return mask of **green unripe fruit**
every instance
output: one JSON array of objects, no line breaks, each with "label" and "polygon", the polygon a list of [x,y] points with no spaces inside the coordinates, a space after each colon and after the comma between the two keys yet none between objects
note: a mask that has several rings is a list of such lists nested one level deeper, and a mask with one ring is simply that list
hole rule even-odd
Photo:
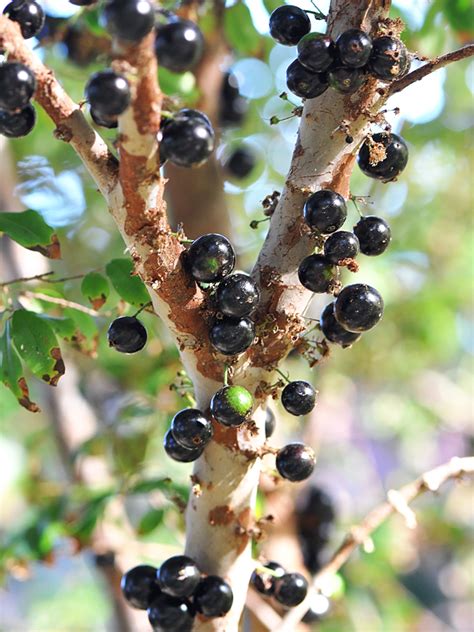
[{"label": "green unripe fruit", "polygon": [[229,426],[238,426],[247,420],[252,410],[254,402],[251,394],[245,387],[237,386],[225,386],[217,392],[216,392],[211,401],[210,408],[212,416],[218,421],[224,425]]}]

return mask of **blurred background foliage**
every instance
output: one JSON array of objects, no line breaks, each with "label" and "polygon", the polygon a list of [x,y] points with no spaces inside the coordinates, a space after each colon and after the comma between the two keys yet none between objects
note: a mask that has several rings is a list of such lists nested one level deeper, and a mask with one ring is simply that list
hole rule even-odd
[{"label": "blurred background foliage", "polygon": [[[58,415],[47,387],[28,375],[31,398],[43,408],[36,416],[20,408],[11,392],[0,383],[1,457],[0,560],[0,629],[5,630],[110,630],[111,605],[97,568],[102,521],[115,525],[118,558],[127,567],[146,559],[155,564],[183,546],[183,517],[179,510],[187,496],[190,468],[166,459],[160,443],[173,414],[187,403],[169,384],[181,385],[179,357],[160,321],[150,313],[142,312],[150,343],[139,356],[123,356],[106,347],[106,327],[117,314],[133,314],[138,308],[126,301],[106,269],[111,260],[128,256],[103,201],[70,146],[52,140],[53,125],[38,107],[38,124],[32,134],[9,145],[17,173],[11,184],[24,208],[35,208],[59,234],[64,259],[47,263],[61,278],[95,271],[107,278],[108,298],[94,316],[65,310],[46,300],[20,295],[24,289],[91,307],[78,279],[54,284],[40,282],[0,289],[0,306],[12,297],[39,314],[72,319],[85,338],[61,345],[67,370],[58,387],[68,393],[67,419],[82,437],[74,454],[64,457],[57,437]],[[351,193],[367,197],[361,210],[382,216],[392,225],[393,243],[382,258],[361,258],[357,279],[377,286],[387,303],[383,323],[348,350],[333,349],[330,359],[310,370],[302,357],[292,356],[285,365],[292,376],[310,378],[320,391],[319,404],[303,428],[278,407],[275,445],[303,435],[318,451],[319,463],[311,482],[330,496],[338,514],[321,559],[337,546],[346,530],[384,497],[387,490],[456,455],[468,455],[472,446],[472,357],[474,350],[473,315],[472,166],[474,61],[449,66],[392,98],[388,120],[409,143],[411,158],[403,175],[393,185],[373,184],[355,168]],[[358,552],[327,588],[331,609],[314,627],[324,632],[472,630],[473,551],[471,530],[474,498],[462,482],[436,498],[427,497],[418,503],[419,528],[409,532],[397,516],[375,534],[373,553]],[[232,148],[244,144],[254,151],[258,162],[248,178],[236,181],[223,171],[232,237],[244,269],[251,267],[267,229],[266,222],[253,231],[249,221],[263,218],[261,203],[265,196],[283,186],[299,121],[290,115],[298,99],[282,100],[285,71],[295,51],[275,44],[267,35],[268,13],[281,3],[270,0],[227,2],[223,33],[232,51],[221,61],[238,79],[241,94],[248,100],[248,111],[241,126],[223,129],[217,154],[222,160]],[[63,39],[72,8],[67,2],[44,0],[51,32],[33,44],[75,99],[81,100],[86,79],[106,62],[107,40],[94,11],[77,11],[68,22],[74,26]],[[473,40],[473,9],[469,0],[394,0],[393,12],[408,24],[403,37],[411,50],[431,57]],[[192,74],[177,75],[163,70],[159,73],[164,90],[180,104],[198,103],[200,91]],[[200,10],[202,29],[211,35],[216,25],[205,4]],[[24,251],[32,275],[45,269],[40,256]],[[86,481],[75,478],[73,469],[84,461],[93,473]],[[309,315],[317,318],[326,299],[314,299]],[[348,214],[347,229],[358,220],[355,208]],[[86,43],[89,31],[95,36],[89,55]],[[100,130],[112,145],[116,132]],[[117,516],[113,510],[118,499],[124,510]],[[265,499],[262,494],[260,512],[265,514]],[[288,119],[271,125],[271,118]],[[309,1],[295,3],[311,9]]]}]

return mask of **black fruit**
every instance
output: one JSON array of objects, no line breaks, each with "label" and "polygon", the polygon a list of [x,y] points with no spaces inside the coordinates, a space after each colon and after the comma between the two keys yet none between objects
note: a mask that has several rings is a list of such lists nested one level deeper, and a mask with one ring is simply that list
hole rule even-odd
[{"label": "black fruit", "polygon": [[240,125],[243,121],[248,108],[248,101],[240,94],[237,77],[229,71],[224,74],[221,91],[219,106],[219,122],[222,127]]},{"label": "black fruit", "polygon": [[232,386],[225,386],[214,394],[210,404],[211,415],[218,421],[224,425],[229,426],[237,426],[242,424],[248,419],[254,404],[252,396],[248,390],[241,386],[234,385]]},{"label": "black fruit", "polygon": [[320,317],[320,325],[323,335],[331,342],[339,345],[345,348],[350,346],[359,339],[361,334],[348,331],[336,320],[334,313],[334,301],[325,307]]},{"label": "black fruit", "polygon": [[194,614],[192,606],[186,600],[175,598],[162,592],[151,604],[148,610],[148,618],[154,632],[191,632],[194,620]]},{"label": "black fruit", "polygon": [[4,110],[0,110],[0,134],[10,138],[16,138],[25,136],[30,133],[34,126],[36,121],[36,112],[34,108],[30,103],[24,108],[17,112],[12,113]]},{"label": "black fruit", "polygon": [[244,273],[236,273],[229,276],[219,284],[216,293],[216,301],[217,307],[224,315],[232,317],[238,318],[250,315],[257,308],[260,298],[260,293],[258,287],[252,277]]},{"label": "black fruit", "polygon": [[118,351],[124,353],[134,353],[140,351],[145,345],[147,341],[147,331],[141,322],[136,317],[119,317],[113,321],[109,327],[107,334],[109,346],[113,347]]},{"label": "black fruit", "polygon": [[28,67],[21,63],[15,62],[8,62],[0,65],[0,109],[12,112],[26,107],[33,96],[36,89],[36,80],[34,74]]},{"label": "black fruit", "polygon": [[249,149],[243,146],[235,149],[226,161],[225,160],[224,167],[229,175],[237,179],[244,179],[251,173],[255,166],[256,162],[256,158],[253,152]]},{"label": "black fruit", "polygon": [[307,479],[312,473],[315,467],[316,459],[314,452],[311,447],[305,445],[300,443],[293,443],[285,446],[279,450],[276,459],[276,467],[280,475],[284,478],[293,482],[298,482]]},{"label": "black fruit", "polygon": [[290,91],[301,98],[306,98],[310,99],[318,96],[325,92],[328,87],[328,81],[325,73],[315,73],[307,69],[298,60],[294,60],[287,69],[286,78],[287,76],[287,86]]},{"label": "black fruit", "polygon": [[26,39],[32,38],[40,32],[44,25],[45,17],[43,9],[38,3],[33,0],[13,0],[4,8],[3,13],[8,16],[11,20],[19,23],[22,35]]},{"label": "black fruit", "polygon": [[329,234],[334,232],[340,228],[344,222],[347,216],[347,208],[344,198],[339,194],[330,190],[320,190],[310,196],[306,202],[304,209],[304,217],[307,224],[313,229],[323,234]]},{"label": "black fruit", "polygon": [[358,158],[358,165],[365,175],[386,182],[394,180],[406,167],[408,160],[408,148],[404,140],[399,135],[384,132],[375,134],[370,138],[366,139],[359,151]]},{"label": "black fruit", "polygon": [[358,237],[360,244],[360,249],[363,254],[370,256],[374,256],[382,254],[387,248],[391,240],[391,231],[389,225],[381,218],[374,216],[364,216],[354,227],[354,232]]},{"label": "black fruit", "polygon": [[165,435],[163,443],[164,448],[169,457],[176,461],[184,463],[192,462],[198,459],[201,455],[203,451],[203,447],[198,447],[190,449],[184,447],[176,441],[170,429]]},{"label": "black fruit", "polygon": [[340,66],[329,71],[328,76],[329,85],[335,90],[344,94],[351,94],[358,90],[362,86],[366,79],[366,75],[363,69]]},{"label": "black fruit", "polygon": [[225,317],[215,322],[210,331],[210,340],[212,345],[221,353],[225,355],[235,355],[243,352],[252,345],[255,335],[255,324],[248,318],[237,319]]},{"label": "black fruit", "polygon": [[363,31],[358,29],[350,29],[341,34],[336,41],[336,46],[339,58],[343,65],[352,68],[360,68],[366,65],[369,59],[372,49],[372,40],[370,36]]},{"label": "black fruit", "polygon": [[193,600],[195,606],[198,612],[202,613],[205,617],[222,617],[231,609],[233,602],[233,593],[229,584],[219,577],[210,575],[204,578],[200,581],[194,593]]},{"label": "black fruit", "polygon": [[203,164],[214,150],[215,138],[214,132],[210,124],[206,123],[201,112],[195,110],[187,109],[177,113],[174,118],[162,127],[162,138],[160,147],[165,157],[175,164],[182,167],[194,167]]},{"label": "black fruit", "polygon": [[302,380],[298,380],[288,383],[284,388],[281,395],[281,400],[284,407],[288,412],[296,416],[306,415],[313,410],[316,400],[316,390],[307,382]]},{"label": "black fruit", "polygon": [[118,122],[117,118],[113,117],[109,118],[110,117],[104,117],[97,113],[91,108],[90,113],[92,119],[96,125],[107,128],[114,129],[118,127]]},{"label": "black fruit", "polygon": [[156,29],[156,36],[155,49],[158,59],[160,65],[174,72],[180,73],[189,70],[195,66],[202,56],[204,48],[204,38],[198,26],[193,22],[189,20],[180,18],[174,18],[166,24],[158,25]]},{"label": "black fruit", "polygon": [[163,563],[160,568],[157,575],[160,587],[166,593],[172,596],[181,598],[191,596],[194,592],[200,580],[200,572],[195,563],[191,558],[183,555],[178,555],[170,558]]},{"label": "black fruit", "polygon": [[333,263],[320,254],[314,254],[305,258],[300,264],[298,270],[298,275],[300,283],[307,289],[316,293],[324,293],[329,291],[335,278],[336,268]]},{"label": "black fruit", "polygon": [[137,42],[144,38],[153,28],[155,19],[153,5],[147,0],[108,0],[105,5],[103,15],[106,27],[109,32],[113,36],[126,41]]},{"label": "black fruit", "polygon": [[265,436],[267,439],[271,437],[275,431],[276,421],[275,415],[271,409],[267,406],[265,413]]},{"label": "black fruit", "polygon": [[274,591],[274,584],[276,579],[283,576],[286,572],[282,566],[276,562],[268,562],[264,567],[274,572],[270,573],[266,573],[264,569],[256,569],[252,574],[250,582],[253,587],[260,593],[266,596],[272,595]]},{"label": "black fruit", "polygon": [[108,118],[120,116],[128,107],[131,99],[130,86],[126,78],[110,69],[107,69],[93,74],[86,85],[85,92],[86,98],[97,116]]},{"label": "black fruit", "polygon": [[202,412],[196,409],[189,408],[179,411],[173,418],[171,425],[171,432],[175,440],[183,447],[191,450],[203,447],[209,442],[213,434],[212,423],[204,416]]},{"label": "black fruit", "polygon": [[353,259],[359,254],[359,241],[356,235],[351,232],[345,231],[337,231],[339,232],[332,233],[326,240],[324,244],[324,255],[327,260],[335,264],[347,259]]},{"label": "black fruit", "polygon": [[373,43],[373,47],[369,63],[369,70],[378,78],[387,82],[392,81],[406,74],[409,68],[409,63],[408,52],[402,41],[397,38],[386,36],[374,39]]},{"label": "black fruit", "polygon": [[202,236],[194,240],[187,252],[187,261],[190,273],[196,281],[204,283],[209,283],[221,281],[231,273],[235,264],[235,254],[232,246],[228,239],[220,234],[211,233]]},{"label": "black fruit", "polygon": [[319,33],[309,33],[301,39],[298,44],[298,61],[306,68],[312,72],[317,73],[328,70],[334,61],[335,57],[335,49],[334,44],[330,37]]},{"label": "black fruit", "polygon": [[300,40],[304,36],[310,31],[311,25],[308,15],[301,9],[292,5],[285,5],[279,7],[272,12],[269,23],[270,33],[273,38],[281,44],[289,46],[296,45]]},{"label": "black fruit", "polygon": [[307,595],[308,585],[307,580],[300,573],[288,573],[275,580],[274,597],[278,602],[287,607],[294,607],[303,601]]},{"label": "black fruit", "polygon": [[346,329],[353,332],[364,332],[374,327],[382,317],[384,306],[383,300],[379,292],[370,286],[362,284],[354,284],[345,287],[336,298],[334,308],[334,314],[338,322]]},{"label": "black fruit", "polygon": [[157,579],[157,568],[147,565],[140,565],[131,569],[121,577],[121,589],[125,598],[133,607],[144,610],[148,608],[150,604],[161,592]]}]

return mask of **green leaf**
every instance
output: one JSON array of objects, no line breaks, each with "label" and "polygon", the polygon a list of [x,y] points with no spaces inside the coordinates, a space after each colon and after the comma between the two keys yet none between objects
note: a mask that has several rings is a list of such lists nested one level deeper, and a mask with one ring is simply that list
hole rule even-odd
[{"label": "green leaf", "polygon": [[157,490],[161,491],[170,500],[178,500],[183,503],[187,502],[189,491],[187,486],[174,482],[169,478],[152,478],[138,481],[128,489],[128,494],[145,494]]},{"label": "green leaf", "polygon": [[138,535],[145,535],[151,532],[159,526],[163,521],[165,514],[164,509],[152,509],[143,515],[138,525],[137,530]]},{"label": "green leaf", "polygon": [[81,284],[81,291],[84,297],[88,299],[92,305],[94,309],[98,310],[105,304],[110,292],[109,284],[106,278],[102,275],[92,271],[85,276]]},{"label": "green leaf", "polygon": [[133,305],[141,306],[150,301],[149,296],[145,286],[139,277],[133,274],[133,262],[129,259],[122,258],[111,260],[106,267],[106,272],[113,286],[122,299]]},{"label": "green leaf", "polygon": [[21,406],[32,412],[40,412],[39,406],[30,400],[28,387],[25,379],[21,361],[17,353],[12,344],[10,328],[11,323],[8,320],[5,325],[5,329],[0,341],[0,379],[14,394]]},{"label": "green leaf", "polygon": [[59,241],[54,229],[47,224],[39,213],[33,210],[28,210],[23,212],[0,212],[0,233],[4,233],[22,246],[28,249],[39,252],[45,256],[52,259],[57,259],[61,258],[61,253]]},{"label": "green leaf", "polygon": [[69,530],[70,535],[74,536],[83,543],[88,542],[95,528],[98,521],[102,518],[108,502],[113,495],[113,490],[100,493],[83,507],[80,517],[71,524]]},{"label": "green leaf", "polygon": [[57,335],[61,338],[65,340],[70,341],[73,339],[76,327],[73,319],[69,318],[54,317],[46,314],[38,314],[44,321],[48,323]]},{"label": "green leaf", "polygon": [[226,9],[224,17],[224,27],[227,40],[235,50],[242,54],[253,54],[257,52],[262,42],[262,37],[254,26],[250,10],[242,1]]},{"label": "green leaf", "polygon": [[95,355],[97,349],[98,337],[98,332],[95,320],[92,316],[76,309],[72,308],[65,308],[63,314],[74,322],[74,333],[71,339],[74,347],[91,356]]},{"label": "green leaf", "polygon": [[50,384],[55,386],[65,371],[65,368],[56,336],[50,325],[36,313],[22,309],[14,312],[12,319],[12,337],[18,353],[29,368],[36,376]]}]

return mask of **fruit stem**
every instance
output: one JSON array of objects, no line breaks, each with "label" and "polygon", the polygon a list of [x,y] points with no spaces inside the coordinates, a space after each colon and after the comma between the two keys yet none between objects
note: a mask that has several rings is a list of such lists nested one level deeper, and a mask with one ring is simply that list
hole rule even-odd
[{"label": "fruit stem", "polygon": [[288,376],[283,373],[280,369],[276,368],[275,371],[286,381],[284,382],[290,383],[290,380]]},{"label": "fruit stem", "polygon": [[357,198],[358,197],[351,194],[350,193],[349,199],[351,200],[355,207],[360,217],[363,218],[364,216],[360,209],[358,205]]},{"label": "fruit stem", "polygon": [[281,572],[276,571],[272,569],[257,563],[255,567],[255,571],[258,573],[265,574],[275,577],[281,577]]},{"label": "fruit stem", "polygon": [[228,386],[229,369],[229,365],[225,365],[224,371],[224,375],[223,380],[224,386]]},{"label": "fruit stem", "polygon": [[252,220],[249,226],[250,226],[251,229],[257,229],[259,224],[270,220],[270,217],[265,217],[265,218],[258,220]]},{"label": "fruit stem", "polygon": [[145,304],[136,312],[131,316],[135,318],[136,318],[141,312],[152,305],[152,301],[150,301]]},{"label": "fruit stem", "polygon": [[316,10],[318,11],[309,10],[305,10],[306,13],[314,15],[318,20],[326,20],[327,18],[328,17],[324,14],[318,9]]},{"label": "fruit stem", "polygon": [[192,395],[189,393],[184,393],[183,396],[183,398],[187,401],[191,408],[197,408],[197,404],[196,400],[193,395]]}]

